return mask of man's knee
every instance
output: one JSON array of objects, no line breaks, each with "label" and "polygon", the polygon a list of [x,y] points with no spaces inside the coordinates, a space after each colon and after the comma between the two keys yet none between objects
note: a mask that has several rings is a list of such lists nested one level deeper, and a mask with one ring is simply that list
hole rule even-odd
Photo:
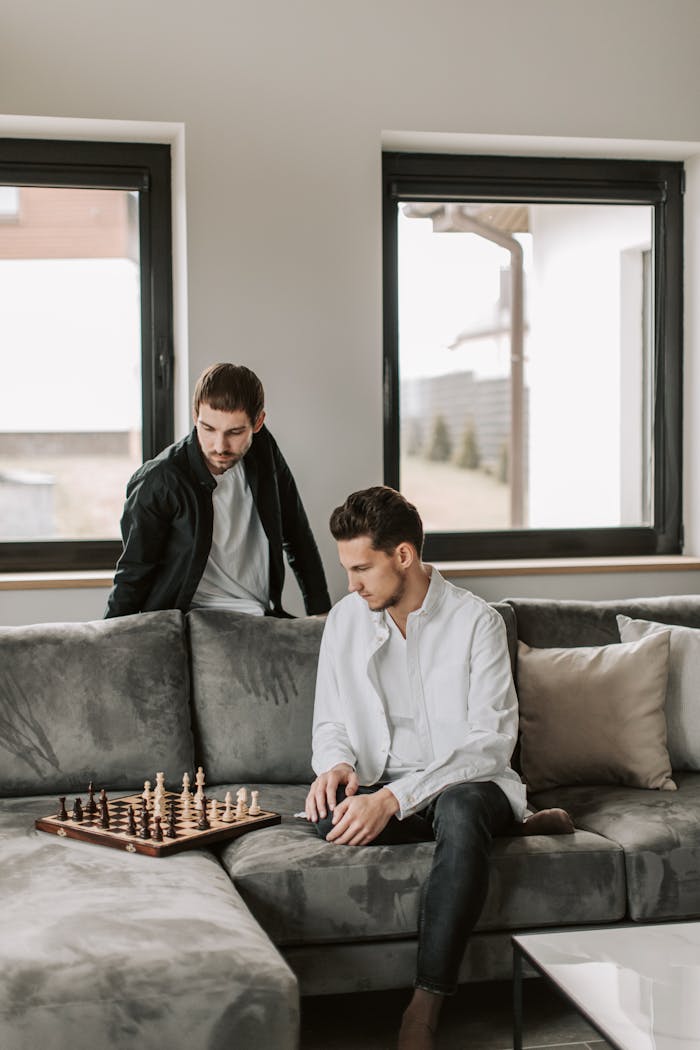
[{"label": "man's knee", "polygon": [[435,834],[454,836],[467,839],[482,838],[490,838],[506,823],[511,819],[510,805],[499,787],[491,782],[469,782],[448,787],[437,799],[435,807]]}]

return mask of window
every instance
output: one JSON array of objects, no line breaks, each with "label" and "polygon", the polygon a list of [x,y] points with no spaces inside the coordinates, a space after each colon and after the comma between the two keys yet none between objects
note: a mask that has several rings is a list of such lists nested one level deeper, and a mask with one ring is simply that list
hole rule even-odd
[{"label": "window", "polygon": [[127,480],[140,463],[173,440],[173,391],[170,148],[166,145],[0,139],[0,529],[0,570],[17,571],[113,568],[120,553],[119,523]]},{"label": "window", "polygon": [[385,480],[417,504],[426,525],[426,557],[449,560],[495,558],[667,554],[681,551],[682,257],[682,164],[655,162],[432,155],[388,153],[383,157]]}]

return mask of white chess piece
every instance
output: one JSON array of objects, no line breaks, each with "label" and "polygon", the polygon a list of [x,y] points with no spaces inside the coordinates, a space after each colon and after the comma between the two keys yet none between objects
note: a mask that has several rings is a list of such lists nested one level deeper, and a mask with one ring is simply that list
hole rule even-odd
[{"label": "white chess piece", "polygon": [[251,804],[248,811],[249,816],[256,816],[260,814],[261,810],[259,804],[259,790],[251,790]]},{"label": "white chess piece", "polygon": [[195,800],[201,800],[204,796],[204,791],[205,777],[203,767],[199,765],[195,780],[197,788],[195,795]]},{"label": "white chess piece", "polygon": [[146,804],[147,808],[151,807],[152,794],[151,787],[151,780],[146,780],[144,784],[144,790],[141,796]]},{"label": "white chess piece", "polygon": [[191,801],[190,797],[187,797],[182,800],[182,819],[185,821],[189,821],[192,819],[191,808]]},{"label": "white chess piece", "polygon": [[235,816],[232,805],[232,795],[230,791],[227,791],[225,797],[225,809],[220,819],[224,822],[228,823],[230,822],[234,822]]},{"label": "white chess piece", "polygon": [[166,808],[165,803],[166,799],[164,781],[164,773],[159,771],[156,775],[156,786],[154,794],[154,815],[160,816],[161,820],[165,820],[165,812]]},{"label": "white chess piece", "polygon": [[219,804],[217,799],[213,799],[210,804],[209,808],[208,819],[212,822],[219,822]]},{"label": "white chess piece", "polygon": [[237,821],[245,818],[248,812],[247,799],[247,791],[245,787],[241,787],[237,792],[237,804],[235,814]]}]

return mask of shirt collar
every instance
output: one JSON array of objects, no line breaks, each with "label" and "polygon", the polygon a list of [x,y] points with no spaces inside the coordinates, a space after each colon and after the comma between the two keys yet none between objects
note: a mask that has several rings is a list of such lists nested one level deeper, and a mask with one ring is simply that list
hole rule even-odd
[{"label": "shirt collar", "polygon": [[[447,588],[447,584],[445,580],[434,566],[429,565],[425,566],[430,570],[430,582],[422,604],[419,608],[410,613],[408,617],[422,614],[431,615],[440,604]],[[386,610],[374,611],[370,610],[370,615],[375,627],[381,632],[382,627],[388,631],[388,624],[387,620],[388,614]]]}]

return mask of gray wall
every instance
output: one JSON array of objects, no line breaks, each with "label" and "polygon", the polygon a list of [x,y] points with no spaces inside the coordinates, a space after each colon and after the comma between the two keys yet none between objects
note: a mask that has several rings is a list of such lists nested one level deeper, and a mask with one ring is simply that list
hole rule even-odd
[{"label": "gray wall", "polygon": [[[434,0],[430,5],[412,0],[259,0],[255,4],[234,0],[149,0],[148,4],[5,0],[0,39],[0,104],[6,114],[183,123],[186,143],[188,360],[183,329],[178,343],[181,391],[211,360],[245,360],[266,382],[270,425],[297,476],[328,567],[335,597],[344,587],[326,527],[328,511],[351,490],[382,480],[380,155],[382,141],[418,141],[421,132],[700,141],[699,3],[695,0],[590,0],[585,5],[568,0]],[[63,592],[66,615],[90,613],[86,592]],[[28,615],[41,620],[41,598],[35,591]],[[604,585],[614,593],[625,578],[608,577]],[[666,582],[649,576],[649,593]]]}]

